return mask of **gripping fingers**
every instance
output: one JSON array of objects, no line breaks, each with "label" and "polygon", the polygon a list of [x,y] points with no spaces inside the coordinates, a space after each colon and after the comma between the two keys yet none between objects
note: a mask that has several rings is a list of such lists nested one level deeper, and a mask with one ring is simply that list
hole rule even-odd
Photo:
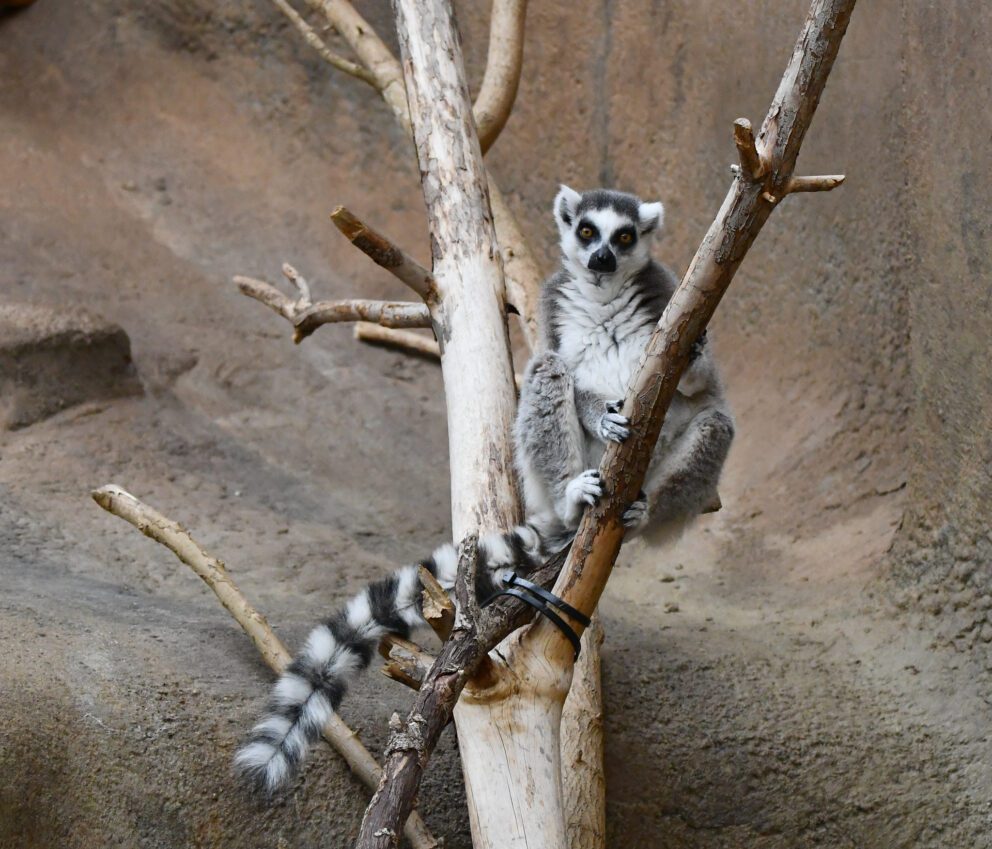
[{"label": "gripping fingers", "polygon": [[630,436],[629,419],[621,414],[613,412],[608,412],[601,417],[600,424],[600,435],[604,440],[622,443]]},{"label": "gripping fingers", "polygon": [[648,506],[645,494],[641,491],[637,501],[633,502],[623,513],[622,520],[625,527],[629,529],[640,526],[647,519],[648,511]]},{"label": "gripping fingers", "polygon": [[567,492],[569,499],[572,503],[584,503],[590,505],[595,505],[601,497],[603,493],[602,481],[598,470],[591,469],[583,472],[570,481],[567,487]]}]

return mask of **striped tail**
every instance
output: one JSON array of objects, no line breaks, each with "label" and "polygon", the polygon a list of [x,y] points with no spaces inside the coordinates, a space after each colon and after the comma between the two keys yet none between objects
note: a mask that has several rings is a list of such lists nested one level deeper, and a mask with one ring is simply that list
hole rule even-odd
[{"label": "striped tail", "polygon": [[[369,665],[379,641],[386,633],[408,638],[411,629],[426,624],[421,611],[422,587],[416,565],[402,567],[390,577],[371,583],[332,617],[312,630],[302,649],[279,678],[272,692],[267,712],[235,757],[235,769],[260,792],[271,796],[294,776],[312,745],[320,738],[324,724],[338,707],[350,682]],[[507,533],[486,535],[478,541],[479,570],[478,595],[482,600],[495,591],[509,571],[528,572],[541,565],[562,541],[558,534],[550,541],[535,524],[525,524]],[[445,544],[422,563],[447,591],[453,589],[457,568],[457,551],[451,544]]]}]

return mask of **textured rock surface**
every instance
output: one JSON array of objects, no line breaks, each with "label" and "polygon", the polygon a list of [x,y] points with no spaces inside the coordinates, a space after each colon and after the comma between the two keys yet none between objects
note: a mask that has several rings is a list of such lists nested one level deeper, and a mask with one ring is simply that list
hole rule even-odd
[{"label": "textured rock surface", "polygon": [[74,307],[66,309],[25,304],[0,304],[0,427],[13,429],[26,426],[62,410],[85,401],[107,399],[140,393],[141,389],[131,357],[130,340],[122,328]]},{"label": "textured rock surface", "polygon": [[[294,262],[323,296],[403,297],[403,290],[335,234],[326,214],[343,202],[426,261],[422,206],[411,147],[361,83],[328,73],[266,3],[89,0],[73,4],[43,3],[0,19],[0,265],[5,271],[0,301],[84,305],[126,329],[148,395],[80,405],[0,438],[0,847],[348,847],[366,794],[329,753],[316,757],[292,794],[268,809],[247,800],[231,782],[229,756],[263,702],[268,673],[199,582],[162,550],[88,501],[90,487],[114,480],[192,528],[293,646],[316,618],[390,564],[422,554],[447,533],[444,415],[436,366],[352,343],[349,328],[327,328],[295,348],[282,321],[236,294],[228,279],[239,271],[277,279],[282,260]],[[604,601],[610,845],[663,847],[988,847],[992,775],[988,712],[990,439],[990,215],[988,43],[971,35],[992,25],[992,12],[967,3],[861,3],[799,163],[802,173],[847,172],[848,184],[830,195],[790,198],[762,234],[720,312],[713,333],[740,423],[718,514],[702,521],[674,552],[628,551]],[[559,180],[580,188],[608,182],[667,202],[669,227],[662,254],[683,268],[723,196],[732,160],[731,121],[763,115],[805,13],[805,0],[757,4],[579,0],[533,5],[519,106],[489,158],[549,266],[555,255],[548,205]],[[458,849],[469,847],[453,739],[448,737],[421,800],[430,823]],[[344,713],[375,748],[408,694],[370,674],[345,702]],[[462,2],[458,11],[475,84],[484,58],[487,5]],[[388,33],[389,4],[367,2],[362,11]]]}]

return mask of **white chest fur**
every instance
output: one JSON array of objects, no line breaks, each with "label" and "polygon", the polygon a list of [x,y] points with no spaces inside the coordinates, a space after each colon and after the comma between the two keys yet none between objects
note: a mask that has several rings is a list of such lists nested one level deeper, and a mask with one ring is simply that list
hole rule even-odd
[{"label": "white chest fur", "polygon": [[578,289],[581,284],[569,283],[562,287],[558,304],[557,327],[559,338],[559,353],[570,366],[577,387],[594,392],[602,397],[619,399],[624,397],[631,377],[638,365],[653,328],[651,322],[645,322],[636,289],[626,283],[615,296],[601,303]]}]

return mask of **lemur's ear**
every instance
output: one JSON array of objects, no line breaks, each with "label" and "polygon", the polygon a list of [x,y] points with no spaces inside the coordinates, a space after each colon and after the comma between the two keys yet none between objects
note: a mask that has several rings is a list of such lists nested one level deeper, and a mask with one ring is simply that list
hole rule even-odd
[{"label": "lemur's ear", "polygon": [[638,212],[640,230],[642,234],[648,234],[659,230],[663,227],[664,221],[664,206],[659,202],[641,203],[639,207]]},{"label": "lemur's ear", "polygon": [[581,199],[581,194],[562,184],[554,200],[554,215],[560,230],[565,231],[569,230],[574,222],[576,211]]}]

